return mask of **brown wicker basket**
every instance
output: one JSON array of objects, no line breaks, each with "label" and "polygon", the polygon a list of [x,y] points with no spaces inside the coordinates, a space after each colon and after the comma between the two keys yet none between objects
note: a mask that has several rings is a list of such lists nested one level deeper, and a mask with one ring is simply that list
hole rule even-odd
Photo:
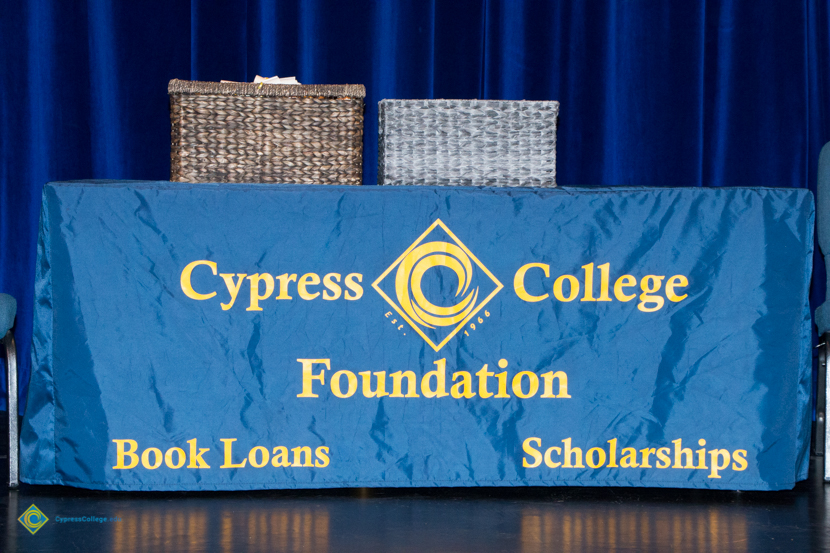
[{"label": "brown wicker basket", "polygon": [[362,176],[363,111],[365,94],[364,85],[276,85],[245,83],[220,83],[174,80],[169,83],[171,126],[171,181],[188,182],[247,182],[360,185]]}]

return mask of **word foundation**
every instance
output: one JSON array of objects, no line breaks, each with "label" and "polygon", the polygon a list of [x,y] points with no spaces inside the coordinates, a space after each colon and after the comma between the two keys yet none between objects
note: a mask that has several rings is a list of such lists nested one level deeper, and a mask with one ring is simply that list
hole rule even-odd
[{"label": "word foundation", "polygon": [[[434,398],[451,397],[456,399],[477,397],[486,398],[509,398],[508,381],[513,395],[522,399],[534,397],[541,391],[540,398],[569,398],[567,373],[560,371],[549,371],[539,376],[535,372],[527,371],[518,372],[509,380],[507,371],[496,373],[488,370],[487,363],[474,375],[467,371],[457,371],[452,374],[452,384],[447,391],[446,359],[440,359],[434,362],[437,368],[424,374],[420,380],[421,395],[418,394],[416,374],[412,370],[394,372],[388,375],[392,385],[387,388],[387,371],[372,372],[364,371],[357,374],[348,370],[340,370],[333,373],[327,386],[326,371],[331,369],[330,359],[298,359],[302,366],[302,391],[296,395],[300,398],[317,398],[324,387],[328,386],[335,397],[349,398],[355,395],[359,387],[366,398],[388,397],[393,398]],[[497,365],[504,370],[509,363],[502,358]],[[554,389],[554,380],[558,385]]]}]

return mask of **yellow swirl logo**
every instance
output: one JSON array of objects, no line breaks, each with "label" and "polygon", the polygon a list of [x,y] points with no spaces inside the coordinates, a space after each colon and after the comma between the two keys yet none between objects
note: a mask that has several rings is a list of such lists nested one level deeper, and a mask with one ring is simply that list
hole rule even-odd
[{"label": "yellow swirl logo", "polygon": [[[468,292],[472,278],[472,264],[469,257],[459,246],[445,242],[431,242],[421,245],[410,252],[398,266],[395,282],[395,288],[398,302],[409,317],[419,324],[431,328],[456,324],[467,317],[475,306],[478,293],[478,287]],[[439,307],[428,301],[422,290],[422,280],[427,270],[434,267],[446,267],[454,271],[459,281],[456,297],[463,295],[463,299],[453,306]]]},{"label": "yellow swirl logo", "polygon": [[[397,312],[415,330],[437,351],[462,329],[469,320],[494,297],[503,286],[492,274],[448,228],[439,218],[371,285]],[[454,294],[444,297],[437,303],[431,300],[424,291],[424,280],[429,271],[437,268],[455,275]],[[394,271],[394,279],[386,278]]]},{"label": "yellow swirl logo", "polygon": [[18,519],[21,524],[32,534],[34,534],[49,520],[33,503]]}]

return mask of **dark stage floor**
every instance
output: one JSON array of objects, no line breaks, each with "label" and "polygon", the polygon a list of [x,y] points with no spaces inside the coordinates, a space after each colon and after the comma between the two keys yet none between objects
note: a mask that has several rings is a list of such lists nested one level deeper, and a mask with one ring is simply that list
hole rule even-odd
[{"label": "dark stage floor", "polygon": [[[1,551],[230,551],[294,551],[323,552],[380,551],[447,552],[519,551],[524,552],[565,551],[824,551],[830,543],[830,499],[822,480],[823,458],[812,458],[810,479],[785,492],[740,492],[603,488],[432,489],[234,492],[214,493],[105,493],[57,487],[22,486],[19,491],[5,492],[0,501],[0,523],[4,528],[5,541],[0,543]],[[16,520],[34,503],[50,519],[33,535]],[[105,522],[56,522],[61,517],[101,517]]]}]

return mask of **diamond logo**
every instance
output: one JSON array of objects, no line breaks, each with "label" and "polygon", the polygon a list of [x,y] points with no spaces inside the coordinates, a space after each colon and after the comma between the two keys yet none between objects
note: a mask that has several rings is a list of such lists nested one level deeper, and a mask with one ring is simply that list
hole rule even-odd
[{"label": "diamond logo", "polygon": [[32,534],[34,534],[49,520],[33,503],[18,519],[21,524]]},{"label": "diamond logo", "polygon": [[471,320],[503,287],[499,281],[441,220],[437,220],[371,285],[396,311],[435,351],[439,350]]}]

